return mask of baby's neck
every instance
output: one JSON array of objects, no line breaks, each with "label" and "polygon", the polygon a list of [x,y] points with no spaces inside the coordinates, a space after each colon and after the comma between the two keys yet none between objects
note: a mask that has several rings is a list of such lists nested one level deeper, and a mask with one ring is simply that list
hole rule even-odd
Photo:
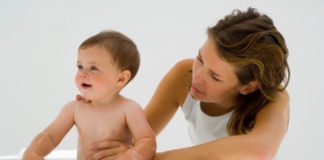
[{"label": "baby's neck", "polygon": [[90,104],[93,106],[97,107],[102,106],[108,106],[116,104],[120,102],[120,100],[121,102],[123,98],[124,97],[118,94],[117,95],[109,97],[107,97],[99,99],[91,100]]}]

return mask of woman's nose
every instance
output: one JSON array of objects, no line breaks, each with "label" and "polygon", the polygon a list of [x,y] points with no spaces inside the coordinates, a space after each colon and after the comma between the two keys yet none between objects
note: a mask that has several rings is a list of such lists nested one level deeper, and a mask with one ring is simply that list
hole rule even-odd
[{"label": "woman's nose", "polygon": [[199,69],[199,71],[198,69],[194,75],[193,79],[194,83],[202,85],[200,84],[204,84],[204,80],[205,81],[203,76],[204,74],[204,70],[203,69]]}]

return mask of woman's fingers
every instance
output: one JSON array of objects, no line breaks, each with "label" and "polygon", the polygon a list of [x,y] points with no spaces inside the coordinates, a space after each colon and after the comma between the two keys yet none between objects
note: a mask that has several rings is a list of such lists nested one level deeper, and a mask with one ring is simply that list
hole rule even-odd
[{"label": "woman's fingers", "polygon": [[95,151],[90,157],[89,159],[92,160],[99,160],[97,159],[103,160],[101,159],[108,160],[113,160],[120,156],[122,154],[126,152],[124,151],[126,151],[124,147],[115,147],[113,148],[108,148],[100,150]]},{"label": "woman's fingers", "polygon": [[93,150],[97,150],[106,149],[118,147],[118,146],[123,145],[123,143],[118,141],[108,140],[103,140],[98,142],[97,142],[91,145],[91,149]]},{"label": "woman's fingers", "polygon": [[75,98],[78,102],[78,100],[83,100],[83,97],[80,95],[76,95]]},{"label": "woman's fingers", "polygon": [[93,154],[90,156],[89,160],[98,160],[105,159],[109,160],[114,158],[115,159],[117,155],[117,153],[116,149],[104,149],[106,150],[101,150],[97,151]]},{"label": "woman's fingers", "polygon": [[117,155],[115,156],[106,157],[102,159],[99,160],[115,160],[119,157]]},{"label": "woman's fingers", "polygon": [[122,154],[126,152],[128,148],[129,148],[132,146],[127,143],[119,141],[109,140],[102,140],[104,141],[100,141],[93,144],[92,145],[90,149],[91,149],[93,153],[90,157],[89,160],[106,159],[108,160],[117,158],[118,157]]},{"label": "woman's fingers", "polygon": [[89,103],[90,102],[92,101],[90,100],[85,98],[80,95],[76,95],[75,98],[77,101],[82,100],[85,102]]}]

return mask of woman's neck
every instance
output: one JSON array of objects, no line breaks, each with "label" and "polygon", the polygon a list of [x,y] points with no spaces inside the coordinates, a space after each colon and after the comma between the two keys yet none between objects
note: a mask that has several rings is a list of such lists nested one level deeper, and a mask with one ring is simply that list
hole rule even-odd
[{"label": "woman's neck", "polygon": [[219,116],[225,114],[229,112],[234,108],[232,107],[226,107],[220,106],[214,103],[212,103],[200,102],[200,106],[203,112],[208,115],[211,116]]}]

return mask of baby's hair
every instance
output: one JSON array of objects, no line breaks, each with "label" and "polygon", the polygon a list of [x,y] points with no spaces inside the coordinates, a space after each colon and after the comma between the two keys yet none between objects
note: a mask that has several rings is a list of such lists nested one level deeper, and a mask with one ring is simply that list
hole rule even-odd
[{"label": "baby's hair", "polygon": [[122,33],[115,31],[109,30],[107,31],[103,31],[87,39],[79,46],[79,50],[95,46],[104,47],[108,53],[110,53],[113,59],[121,71],[122,70],[128,70],[131,72],[131,76],[130,80],[132,80],[135,76],[138,70],[140,63],[140,56],[137,47],[133,41]]}]

